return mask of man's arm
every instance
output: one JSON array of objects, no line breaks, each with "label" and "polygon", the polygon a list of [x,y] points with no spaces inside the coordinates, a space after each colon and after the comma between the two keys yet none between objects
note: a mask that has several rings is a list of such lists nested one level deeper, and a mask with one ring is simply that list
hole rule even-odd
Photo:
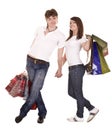
[{"label": "man's arm", "polygon": [[63,57],[62,59],[63,55],[63,52],[64,48],[59,48],[58,51],[57,57],[58,57],[57,61],[58,65],[58,69],[55,75],[55,77],[59,78],[60,77],[62,76],[62,71],[63,61]]}]

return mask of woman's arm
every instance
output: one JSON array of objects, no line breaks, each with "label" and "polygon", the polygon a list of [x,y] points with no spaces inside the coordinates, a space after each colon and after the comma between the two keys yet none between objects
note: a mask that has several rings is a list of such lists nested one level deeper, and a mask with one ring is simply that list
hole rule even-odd
[{"label": "woman's arm", "polygon": [[82,46],[85,51],[89,51],[90,48],[92,43],[92,39],[90,35],[86,35],[87,39],[88,39],[87,42],[82,43]]}]

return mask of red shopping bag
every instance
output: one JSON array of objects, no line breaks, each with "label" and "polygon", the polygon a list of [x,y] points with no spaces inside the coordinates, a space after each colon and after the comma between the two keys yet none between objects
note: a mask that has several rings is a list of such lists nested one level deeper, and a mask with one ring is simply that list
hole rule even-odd
[{"label": "red shopping bag", "polygon": [[6,89],[11,96],[15,97],[20,96],[18,97],[23,97],[24,96],[24,92],[27,80],[26,74],[25,76],[22,72],[21,74],[17,75],[12,79],[11,79],[9,84],[7,85],[5,89]]},{"label": "red shopping bag", "polygon": [[[19,97],[17,96],[21,97],[24,97],[25,89],[26,85],[27,86],[29,90],[28,89],[30,95],[31,84],[32,86],[32,84],[28,78],[28,76],[24,73],[20,73],[22,74],[16,75],[12,80],[11,78],[10,82],[5,88],[12,97]],[[31,108],[33,110],[35,110],[37,107],[36,103],[34,103]]]}]

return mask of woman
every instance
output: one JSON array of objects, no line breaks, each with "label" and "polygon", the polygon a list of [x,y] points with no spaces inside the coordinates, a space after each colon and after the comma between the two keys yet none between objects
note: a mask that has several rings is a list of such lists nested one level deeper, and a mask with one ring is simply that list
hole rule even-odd
[{"label": "woman", "polygon": [[85,51],[88,51],[90,49],[91,37],[88,36],[86,40],[86,38],[83,34],[84,30],[83,28],[83,24],[80,18],[78,17],[72,17],[70,20],[70,31],[69,36],[66,41],[65,46],[65,53],[63,59],[63,64],[67,61],[69,66],[69,70],[68,87],[68,94],[75,99],[76,99],[77,103],[77,109],[76,116],[71,118],[68,118],[69,121],[74,121],[81,122],[83,121],[83,117],[84,107],[86,107],[89,111],[89,116],[87,120],[87,122],[91,121],[99,111],[99,110],[92,105],[83,95],[83,89],[82,91],[83,82],[83,78],[85,71],[85,67],[82,62],[80,58],[80,51],[82,47]]}]

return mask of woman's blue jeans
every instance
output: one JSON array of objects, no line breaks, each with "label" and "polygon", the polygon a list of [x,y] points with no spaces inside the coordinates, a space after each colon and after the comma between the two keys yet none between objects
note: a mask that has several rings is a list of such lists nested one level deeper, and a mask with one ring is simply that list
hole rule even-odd
[{"label": "woman's blue jeans", "polygon": [[38,63],[34,63],[32,59],[28,57],[27,58],[27,63],[26,67],[30,81],[32,82],[31,91],[30,89],[30,94],[26,101],[23,105],[20,110],[20,115],[21,117],[25,117],[30,109],[31,109],[32,106],[35,102],[37,105],[38,111],[38,115],[42,117],[45,117],[47,112],[45,105],[42,98],[41,91],[42,88],[44,83],[45,77],[47,73],[49,66],[49,62],[43,63],[44,64]]},{"label": "woman's blue jeans", "polygon": [[81,65],[76,65],[69,67],[69,72],[68,87],[68,94],[75,99],[76,99],[77,103],[77,111],[76,115],[81,118],[83,118],[84,107],[86,107],[89,111],[93,109],[94,107],[94,106],[90,104],[90,102],[86,99],[85,98],[83,95],[83,89],[82,91],[83,81],[83,77],[85,72],[85,68],[83,64],[79,64]]}]

